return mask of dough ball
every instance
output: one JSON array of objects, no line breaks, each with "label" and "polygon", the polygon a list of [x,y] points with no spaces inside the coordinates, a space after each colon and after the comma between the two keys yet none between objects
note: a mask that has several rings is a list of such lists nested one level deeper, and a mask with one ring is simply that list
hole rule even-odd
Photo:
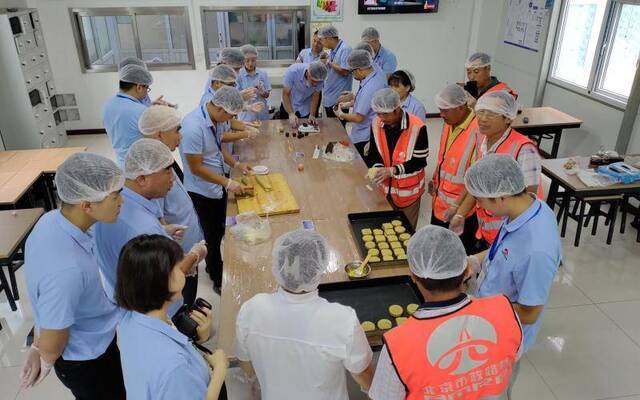
[{"label": "dough ball", "polygon": [[404,240],[403,242],[403,246],[406,248],[408,248],[409,240]]},{"label": "dough ball", "polygon": [[394,228],[395,232],[402,234],[402,233],[406,232],[406,229],[402,226],[397,226]]},{"label": "dough ball", "polygon": [[386,242],[386,239],[384,235],[376,235],[375,237],[375,241],[378,242]]},{"label": "dough ball", "polygon": [[410,239],[411,235],[408,233],[402,233],[399,235],[399,239],[403,241],[406,241]]},{"label": "dough ball", "polygon": [[385,229],[384,232],[384,233],[386,236],[395,235],[395,233],[394,229],[390,228],[389,229]]},{"label": "dough ball", "polygon": [[369,242],[374,240],[374,236],[370,235],[364,235],[362,238],[363,241],[365,242]]},{"label": "dough ball", "polygon": [[384,255],[383,257],[383,261],[393,261],[394,259],[395,258],[391,255]]},{"label": "dough ball", "polygon": [[373,322],[369,321],[364,321],[361,325],[365,333],[366,332],[370,332],[375,330],[376,328],[375,324]]},{"label": "dough ball", "polygon": [[391,250],[389,249],[382,249],[381,252],[382,256],[389,256],[393,254]]},{"label": "dough ball", "polygon": [[408,304],[406,308],[407,312],[407,314],[412,315],[419,307],[419,305],[414,303],[410,303],[412,304]]},{"label": "dough ball", "polygon": [[394,248],[393,251],[394,255],[398,256],[402,255],[406,255],[406,254],[403,248]]},{"label": "dough ball", "polygon": [[371,258],[370,256],[369,263],[381,262],[379,261],[381,261],[380,257],[376,256],[372,256]]},{"label": "dough ball", "polygon": [[388,319],[382,319],[378,321],[377,324],[378,329],[383,330],[387,330],[392,328],[392,322]]},{"label": "dough ball", "polygon": [[376,246],[377,245],[373,242],[365,242],[364,244],[365,248],[370,249],[374,249]]},{"label": "dough ball", "polygon": [[394,242],[398,242],[398,238],[395,234],[393,235],[387,235],[386,238],[387,236],[387,241],[391,243]]},{"label": "dough ball", "polygon": [[400,254],[402,255],[397,255],[397,260],[407,260],[407,255],[405,254]]},{"label": "dough ball", "polygon": [[402,248],[402,244],[400,244],[400,243],[396,241],[397,242],[391,242],[390,245],[391,248],[394,249]]},{"label": "dough ball", "polygon": [[377,256],[381,253],[380,252],[378,249],[374,248],[368,250],[368,254],[369,254],[373,256]]},{"label": "dough ball", "polygon": [[404,310],[400,305],[391,305],[388,310],[390,315],[393,317],[399,317],[403,314]]},{"label": "dough ball", "polygon": [[401,326],[403,324],[407,321],[407,318],[405,317],[399,317],[397,318],[396,319],[396,324],[397,326]]},{"label": "dough ball", "polygon": [[382,226],[383,229],[393,229],[393,225],[390,223],[383,223]]},{"label": "dough ball", "polygon": [[383,235],[383,230],[381,229],[373,229],[373,234],[376,235]]},{"label": "dough ball", "polygon": [[364,235],[370,235],[372,234],[372,230],[368,228],[365,228],[361,230],[361,234]]},{"label": "dough ball", "polygon": [[392,222],[391,220],[391,225],[395,227],[396,226],[402,226],[402,222],[399,220],[393,220]]},{"label": "dough ball", "polygon": [[378,242],[378,247],[381,249],[389,249],[389,244],[385,242],[380,242],[379,244]]}]

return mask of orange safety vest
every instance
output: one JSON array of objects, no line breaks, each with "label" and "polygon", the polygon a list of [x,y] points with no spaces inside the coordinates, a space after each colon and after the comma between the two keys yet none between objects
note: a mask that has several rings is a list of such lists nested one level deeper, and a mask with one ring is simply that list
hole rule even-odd
[{"label": "orange safety vest", "polygon": [[487,90],[484,94],[491,92],[504,91],[510,92],[509,93],[516,101],[520,93],[509,87],[506,83],[502,82],[499,82],[499,83],[492,87]]},{"label": "orange safety vest", "polygon": [[[408,120],[407,128],[401,133],[395,146],[392,159],[390,154],[385,131],[382,122],[378,116],[374,118],[372,125],[374,142],[382,158],[385,168],[405,163],[412,158],[414,147],[420,131],[425,124],[419,118],[410,113],[406,113]],[[396,207],[403,208],[407,207],[419,200],[425,190],[425,175],[424,168],[416,172],[408,174],[395,175],[385,180],[382,185],[382,189],[385,195],[390,194],[393,202]]]},{"label": "orange safety vest", "polygon": [[437,317],[421,319],[417,317],[410,317],[403,325],[384,334],[384,340],[397,373],[406,388],[406,400],[455,400],[460,399],[471,400],[501,395],[507,390],[522,339],[522,331],[510,302],[503,294],[484,298],[472,299],[469,304],[455,312]]},{"label": "orange safety vest", "polygon": [[[479,226],[476,235],[476,239],[484,239],[487,243],[492,244],[498,234],[503,222],[503,217],[494,216],[480,206],[476,202],[476,212]],[[502,154],[508,154],[512,155],[514,159],[517,159],[523,145],[530,144],[535,146],[535,142],[512,128],[506,139],[496,148],[495,153]],[[481,159],[484,155],[481,151],[482,147],[482,141],[486,140],[485,136],[479,135],[479,141],[477,145],[477,160]],[[540,176],[538,184],[536,195],[539,199],[543,199],[544,193]]]},{"label": "orange safety vest", "polygon": [[[434,172],[432,180],[435,193],[433,197],[432,209],[435,217],[441,221],[445,221],[445,212],[449,207],[457,204],[457,199],[461,196],[465,189],[464,182],[464,176],[471,163],[477,141],[478,129],[478,123],[475,116],[468,127],[456,137],[448,150],[446,150],[446,146],[453,127],[449,125],[445,124],[442,132],[438,157],[438,166]],[[467,216],[471,216],[474,212],[473,208]]]}]

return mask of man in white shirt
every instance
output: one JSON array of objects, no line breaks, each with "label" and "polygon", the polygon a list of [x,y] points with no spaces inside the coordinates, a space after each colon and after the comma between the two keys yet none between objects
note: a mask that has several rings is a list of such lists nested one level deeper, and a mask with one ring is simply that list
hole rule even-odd
[{"label": "man in white shirt", "polygon": [[333,257],[325,239],[314,231],[298,230],[283,234],[275,241],[272,256],[272,272],[280,287],[275,293],[257,295],[242,305],[236,321],[236,353],[244,370],[251,376],[255,373],[259,381],[263,400],[348,400],[345,368],[364,390],[369,388],[373,375],[372,352],[355,312],[352,308],[328,301],[319,297],[317,287],[323,274],[328,271]]}]

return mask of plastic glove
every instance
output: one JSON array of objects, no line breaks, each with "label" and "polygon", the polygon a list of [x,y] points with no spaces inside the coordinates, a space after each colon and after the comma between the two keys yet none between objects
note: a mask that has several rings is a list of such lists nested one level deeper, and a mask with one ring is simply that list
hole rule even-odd
[{"label": "plastic glove", "polygon": [[40,355],[39,349],[34,345],[32,345],[28,352],[26,361],[21,374],[21,389],[26,389],[34,386],[42,382],[48,375],[53,367],[53,365],[44,360]]},{"label": "plastic glove", "polygon": [[256,98],[257,94],[257,90],[255,87],[251,87],[245,89],[240,92],[243,99],[243,100],[248,101],[253,100]]},{"label": "plastic glove", "polygon": [[458,210],[458,206],[456,205],[452,205],[454,206],[450,206],[446,211],[445,209],[444,217],[445,221],[450,221],[451,218],[456,215]]},{"label": "plastic glove", "polygon": [[163,99],[163,95],[159,96],[159,97],[152,101],[152,105],[159,105],[168,106],[173,108],[177,108],[177,104],[171,103]]},{"label": "plastic glove", "polygon": [[202,241],[195,243],[189,251],[188,254],[193,254],[195,255],[197,259],[195,263],[193,264],[195,265],[199,264],[206,256],[208,252],[207,245],[206,247],[206,243],[203,239]]},{"label": "plastic glove", "polygon": [[290,113],[288,117],[289,122],[291,126],[291,127],[296,128],[298,125],[298,118],[294,113]]},{"label": "plastic glove", "polygon": [[200,310],[197,309],[190,312],[189,316],[198,324],[196,329],[198,338],[198,342],[202,343],[208,340],[210,336],[211,327],[212,321],[212,314],[210,309],[203,308]]},{"label": "plastic glove", "polygon": [[181,241],[184,237],[185,230],[189,227],[188,226],[176,224],[168,224],[163,226],[163,227],[167,234],[177,241]]},{"label": "plastic glove", "polygon": [[450,221],[449,226],[449,230],[453,231],[455,234],[460,235],[463,233],[464,229],[465,220],[464,216],[457,214],[456,213]]},{"label": "plastic glove", "polygon": [[264,108],[264,103],[260,102],[254,102],[256,103],[249,104],[246,106],[247,110],[253,112],[257,113],[261,112]]},{"label": "plastic glove", "polygon": [[250,173],[252,169],[251,166],[246,163],[240,162],[239,162],[235,164],[234,168],[236,168],[240,170],[244,175],[246,175]]},{"label": "plastic glove", "polygon": [[393,167],[390,167],[386,168],[377,168],[373,179],[374,183],[378,184],[378,185],[382,184],[385,180],[393,176]]},{"label": "plastic glove", "polygon": [[334,113],[338,119],[342,120],[344,117],[345,113],[343,112],[341,107],[340,106],[335,109],[334,108]]},{"label": "plastic glove", "polygon": [[257,120],[253,121],[244,121],[245,126],[249,126],[257,129],[261,126],[261,122],[260,120]]},{"label": "plastic glove", "polygon": [[228,181],[226,185],[226,190],[229,192],[233,192],[231,193],[242,195],[244,192],[242,185],[238,182],[234,180],[230,179],[228,179]]},{"label": "plastic glove", "polygon": [[[247,129],[244,131],[246,135],[246,139],[252,140],[256,138],[258,136],[258,132],[254,129]],[[247,128],[250,128],[248,125]]]}]

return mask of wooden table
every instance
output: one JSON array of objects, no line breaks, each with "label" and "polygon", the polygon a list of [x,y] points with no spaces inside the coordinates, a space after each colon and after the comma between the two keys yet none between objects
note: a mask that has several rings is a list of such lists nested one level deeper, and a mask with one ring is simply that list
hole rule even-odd
[{"label": "wooden table", "polygon": [[[15,272],[22,266],[22,262],[18,257],[24,255],[18,253],[24,248],[24,244],[29,233],[44,212],[43,208],[32,208],[34,209],[10,210],[0,211],[0,290],[5,290],[10,306],[14,312],[17,308],[14,300],[19,300],[19,294],[15,277]],[[11,285],[8,283],[3,270],[5,266],[8,268]]]},{"label": "wooden table", "polygon": [[[270,240],[259,245],[251,246],[235,240],[227,228],[225,238],[220,327],[218,344],[229,354],[234,355],[235,320],[241,304],[256,294],[262,292],[272,292],[278,287],[271,274],[271,253],[274,240],[279,236],[289,231],[302,228],[302,220],[313,220],[316,230],[326,238],[338,257],[337,270],[325,276],[322,282],[338,282],[348,280],[343,268],[347,262],[361,259],[351,233],[347,213],[391,210],[392,208],[382,194],[366,189],[365,176],[367,169],[364,163],[357,155],[355,148],[351,146],[357,159],[349,163],[344,163],[312,158],[314,147],[332,141],[347,139],[346,132],[337,119],[323,119],[319,121],[321,133],[301,139],[287,138],[277,132],[278,127],[285,126],[286,121],[269,121],[262,124],[260,136],[252,141],[244,141],[237,144],[234,152],[240,155],[240,160],[253,165],[267,165],[271,172],[283,173],[287,178],[289,185],[301,208],[300,213],[269,217],[272,232]],[[408,273],[408,267],[374,268],[370,278],[403,275]],[[303,152],[304,171],[298,172],[295,152]],[[227,215],[237,215],[235,200],[229,199]],[[294,146],[293,152],[288,151],[288,140]]]},{"label": "wooden table", "polygon": [[[565,113],[550,107],[533,107],[531,108],[524,108],[512,123],[512,127],[525,135],[534,137],[539,147],[543,138],[553,140],[552,149],[550,153],[540,149],[541,154],[546,158],[556,158],[558,153],[561,137],[564,129],[577,128],[581,127],[582,121]],[[529,120],[526,124],[524,121],[525,117]]]}]

